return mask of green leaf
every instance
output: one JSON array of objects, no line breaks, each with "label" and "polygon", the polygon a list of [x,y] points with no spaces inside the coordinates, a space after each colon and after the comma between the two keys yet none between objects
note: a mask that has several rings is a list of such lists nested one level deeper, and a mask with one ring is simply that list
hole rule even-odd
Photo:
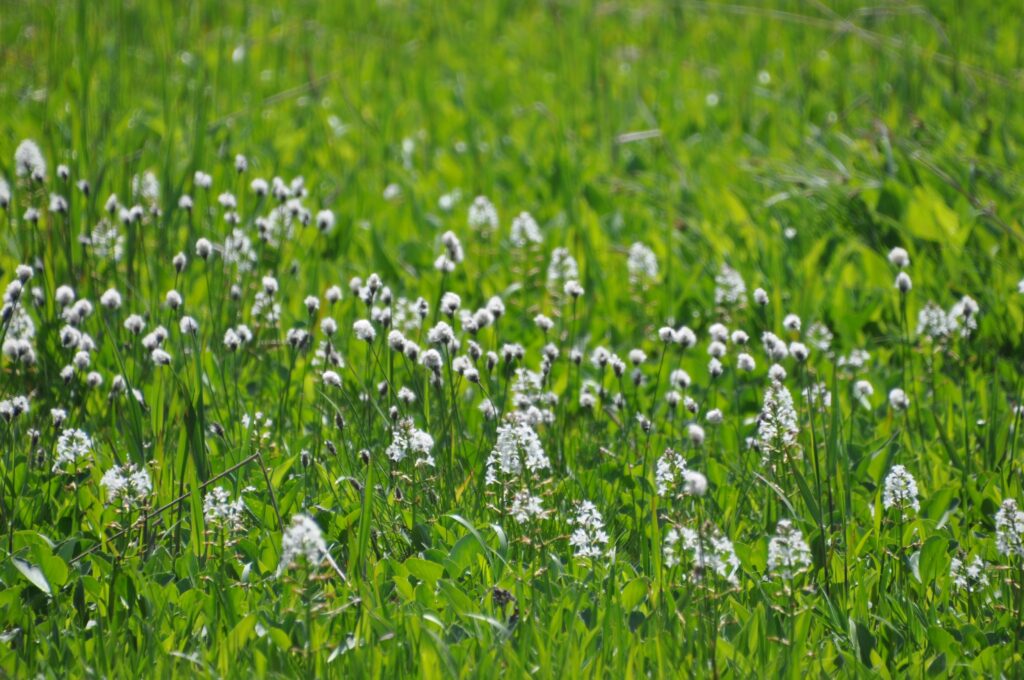
[{"label": "green leaf", "polygon": [[45,576],[43,571],[38,566],[14,556],[13,561],[17,569],[34,585],[48,595],[52,595],[50,585]]},{"label": "green leaf", "polygon": [[409,572],[419,580],[428,583],[432,588],[442,576],[444,571],[443,565],[433,562],[415,557],[410,557],[403,563]]},{"label": "green leaf", "polygon": [[851,640],[854,644],[854,650],[864,664],[872,665],[871,655],[874,650],[876,641],[874,637],[865,625],[857,622],[852,617],[849,619],[850,635]]},{"label": "green leaf", "polygon": [[957,651],[958,645],[954,636],[939,626],[930,626],[927,631],[928,639],[938,651],[954,658],[959,656]]},{"label": "green leaf", "polygon": [[37,545],[33,547],[32,553],[49,583],[58,589],[64,586],[67,582],[69,574],[69,569],[65,561],[59,556],[53,553],[51,549],[43,545]]},{"label": "green leaf", "polygon": [[806,481],[800,472],[794,467],[793,474],[805,503],[812,516],[817,524],[821,525],[821,518],[818,504]]},{"label": "green leaf", "polygon": [[919,580],[926,585],[934,582],[936,578],[948,571],[950,561],[947,554],[948,540],[941,536],[931,536],[924,544],[920,552],[919,567]]},{"label": "green leaf", "polygon": [[[484,555],[488,561],[492,573],[495,573],[495,563],[491,556],[495,554],[473,523],[457,514],[452,514],[447,516],[460,524],[467,529],[481,547]],[[501,559],[500,555],[497,556]]]},{"label": "green leaf", "polygon": [[647,594],[648,590],[648,585],[646,579],[642,578],[636,578],[631,581],[622,589],[620,597],[620,603],[624,610],[628,612],[634,609],[643,601]]},{"label": "green leaf", "polygon": [[963,247],[969,234],[969,228],[962,228],[958,214],[946,204],[942,196],[930,187],[919,185],[914,187],[907,209],[905,219],[906,225],[911,234],[919,238],[959,249]]},{"label": "green leaf", "polygon": [[920,516],[931,520],[935,520],[938,524],[938,528],[944,526],[951,511],[955,509],[959,504],[959,500],[955,495],[954,490],[950,487],[944,487],[930,495],[922,505]]},{"label": "green leaf", "polygon": [[473,601],[454,584],[447,580],[441,580],[438,586],[441,593],[448,599],[455,611],[461,614],[477,611],[477,607]]},{"label": "green leaf", "polygon": [[[471,569],[474,563],[476,556],[480,554],[481,550],[480,544],[472,534],[467,534],[459,539],[455,544],[449,553],[449,557],[459,570]],[[453,577],[459,574],[452,574]]]},{"label": "green leaf", "polygon": [[232,629],[228,636],[228,649],[232,651],[240,650],[251,638],[254,632],[257,621],[257,617],[254,612],[250,612]]},{"label": "green leaf", "polygon": [[281,651],[288,652],[291,650],[292,644],[291,639],[285,631],[276,627],[271,627],[267,632],[270,638]]}]

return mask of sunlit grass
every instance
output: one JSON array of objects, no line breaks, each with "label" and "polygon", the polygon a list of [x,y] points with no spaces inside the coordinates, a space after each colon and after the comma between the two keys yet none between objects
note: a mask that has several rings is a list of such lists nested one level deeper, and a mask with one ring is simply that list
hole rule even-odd
[{"label": "sunlit grass", "polygon": [[0,386],[0,665],[8,675],[397,677],[405,675],[579,677],[1014,676],[1021,664],[1024,513],[1020,515],[1021,333],[1024,323],[1020,173],[1022,16],[1007,3],[862,6],[852,3],[316,3],[183,5],[140,2],[23,4],[5,7],[0,20],[0,163],[5,299]]}]

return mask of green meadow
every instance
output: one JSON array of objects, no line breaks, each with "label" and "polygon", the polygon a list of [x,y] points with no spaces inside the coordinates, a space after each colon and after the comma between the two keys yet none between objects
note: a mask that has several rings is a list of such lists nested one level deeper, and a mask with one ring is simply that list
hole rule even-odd
[{"label": "green meadow", "polygon": [[1019,430],[1024,422],[1024,176],[1024,10],[1013,2],[641,1],[98,2],[0,1],[0,670],[5,677],[602,678],[1021,677],[1024,659],[1024,484]]}]

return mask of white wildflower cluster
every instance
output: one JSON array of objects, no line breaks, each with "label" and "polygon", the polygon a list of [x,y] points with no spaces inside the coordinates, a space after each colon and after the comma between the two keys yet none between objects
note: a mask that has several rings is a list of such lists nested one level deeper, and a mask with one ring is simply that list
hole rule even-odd
[{"label": "white wildflower cluster", "polygon": [[530,425],[523,419],[510,414],[506,422],[498,426],[497,440],[487,461],[486,483],[491,484],[498,482],[499,476],[506,479],[522,477],[524,471],[533,474],[550,467],[549,459],[545,453],[539,437]]},{"label": "white wildflower cluster", "polygon": [[791,393],[780,381],[773,380],[765,392],[762,410],[758,420],[757,443],[765,463],[773,465],[784,463],[799,453],[798,435],[799,431],[798,418]]},{"label": "white wildflower cluster", "polygon": [[[257,260],[256,251],[249,236],[241,228],[233,228],[227,237],[221,249],[222,257],[225,263],[233,266],[241,274],[251,272],[255,267]],[[197,253],[202,258],[204,252],[209,253],[210,249],[208,241],[204,247],[197,242]]]},{"label": "white wildflower cluster", "polygon": [[203,506],[205,522],[208,528],[224,531],[228,533],[240,532],[244,527],[244,520],[245,506],[241,497],[231,500],[229,493],[222,487],[218,486],[210,490],[204,498]]},{"label": "white wildflower cluster", "polygon": [[257,438],[264,441],[269,438],[273,424],[273,420],[261,411],[257,411],[252,414],[246,413],[242,414],[240,421],[244,429],[248,431],[253,438]]},{"label": "white wildflower cluster", "polygon": [[545,389],[545,374],[536,372],[523,368],[516,368],[511,386],[512,400],[516,410],[516,417],[535,427],[543,423],[552,423],[555,419],[553,408],[556,404],[558,397],[554,392]]},{"label": "white wildflower cluster", "polygon": [[731,541],[721,533],[718,528],[708,524],[699,532],[687,526],[673,526],[666,532],[663,547],[663,554],[666,567],[672,568],[685,562],[691,567],[688,578],[694,582],[704,582],[710,574],[716,575],[729,584],[738,584],[739,561]]},{"label": "white wildflower cluster", "polygon": [[23,286],[18,278],[9,284],[4,296],[4,304],[0,316],[6,324],[6,333],[3,338],[2,352],[4,356],[20,364],[31,365],[36,363],[36,353],[34,341],[36,330],[34,322],[22,303]]},{"label": "white wildflower cluster", "polygon": [[1014,499],[1005,499],[994,517],[995,522],[997,551],[1005,557],[1024,557],[1024,512],[1019,509],[1017,503]]},{"label": "white wildflower cluster", "polygon": [[805,403],[822,411],[829,409],[832,405],[832,393],[828,385],[823,382],[818,382],[803,389],[801,393]]},{"label": "white wildflower cluster", "polygon": [[906,469],[903,465],[894,465],[884,480],[883,497],[883,505],[886,510],[894,508],[905,516],[910,509],[914,512],[919,511],[918,490],[915,479]]},{"label": "white wildflower cluster", "polygon": [[542,243],[543,239],[539,226],[531,214],[527,212],[522,212],[512,220],[510,241],[515,248],[523,248],[531,244],[538,244]]},{"label": "white wildflower cluster", "polygon": [[91,255],[99,259],[114,262],[120,262],[123,256],[126,238],[118,224],[103,218],[96,224],[85,238],[85,244]]},{"label": "white wildflower cluster", "polygon": [[409,333],[419,329],[422,325],[425,316],[429,309],[429,305],[422,297],[412,300],[400,296],[394,303],[391,322],[392,327],[403,333]]},{"label": "white wildflower cluster", "polygon": [[543,507],[541,498],[532,494],[527,489],[522,489],[514,495],[508,508],[508,512],[517,523],[521,524],[525,524],[534,519],[543,519],[547,514]]},{"label": "white wildflower cluster", "polygon": [[266,286],[262,289],[256,292],[250,312],[250,316],[255,326],[259,321],[269,326],[274,326],[279,322],[281,315],[281,303],[275,299],[276,293],[276,282],[274,288],[270,288]]},{"label": "white wildflower cluster", "polygon": [[[284,243],[291,241],[294,237],[297,224],[306,225],[310,220],[310,211],[301,205],[300,199],[288,199],[284,204],[273,209],[267,215],[255,218],[256,234],[257,240],[265,247],[276,250]],[[323,233],[330,232],[331,226],[329,214],[320,217]],[[250,247],[253,242],[248,234],[241,230],[236,230],[232,233],[238,236],[244,235]],[[247,260],[249,256],[247,248],[240,252]]]},{"label": "white wildflower cluster", "polygon": [[676,480],[687,470],[685,459],[676,451],[672,449],[666,449],[661,457],[658,459],[656,467],[656,483],[657,491],[660,496],[666,496],[676,487]]},{"label": "white wildflower cluster", "polygon": [[495,207],[487,197],[481,195],[476,197],[469,208],[468,215],[468,224],[471,229],[480,233],[481,236],[486,238],[497,230],[499,225],[498,213]]},{"label": "white wildflower cluster", "polygon": [[977,302],[969,296],[965,295],[951,307],[949,314],[949,323],[951,327],[957,330],[962,338],[968,338],[977,330],[978,318],[980,308]]},{"label": "white wildflower cluster", "polygon": [[103,476],[100,483],[107,489],[108,502],[112,505],[116,505],[126,510],[138,508],[145,505],[148,497],[152,491],[152,484],[148,471],[143,467],[138,467],[130,462],[126,464],[112,467]]},{"label": "white wildflower cluster", "polygon": [[558,289],[560,284],[564,284],[570,281],[577,281],[579,278],[579,270],[577,262],[568,249],[563,247],[559,247],[552,250],[551,259],[547,271],[547,279],[549,286]]},{"label": "white wildflower cluster", "polygon": [[303,514],[293,516],[290,526],[286,528],[282,536],[282,554],[278,569],[278,575],[282,574],[285,570],[299,566],[303,560],[308,568],[314,570],[318,568],[327,556],[327,547],[320,528],[312,518]]},{"label": "white wildflower cluster", "polygon": [[950,576],[956,590],[964,590],[970,593],[980,592],[989,586],[988,565],[977,554],[968,562],[964,562],[958,557],[952,557],[950,568]]},{"label": "white wildflower cluster", "polygon": [[855,349],[846,355],[840,356],[837,362],[837,366],[851,373],[855,373],[865,368],[872,357],[866,350],[860,349]]},{"label": "white wildflower cluster", "polygon": [[727,264],[723,264],[715,278],[716,287],[714,294],[715,304],[722,306],[742,306],[746,301],[746,285],[741,275]]},{"label": "white wildflower cluster", "polygon": [[934,302],[929,302],[918,312],[918,322],[916,330],[916,335],[927,337],[934,339],[940,339],[951,335],[956,329],[950,325],[946,312]]},{"label": "white wildflower cluster", "polygon": [[980,308],[977,302],[969,296],[965,295],[950,308],[947,312],[933,302],[929,302],[919,310],[916,335],[936,341],[943,341],[958,335],[962,338],[968,338],[977,330]]},{"label": "white wildflower cluster", "polygon": [[769,360],[777,362],[784,361],[789,355],[789,349],[785,342],[773,333],[769,332],[764,332],[761,337],[764,350]]},{"label": "white wildflower cluster", "polygon": [[392,441],[386,450],[386,454],[393,462],[400,463],[409,455],[416,456],[415,467],[426,466],[433,467],[435,463],[431,453],[434,441],[430,434],[416,427],[412,418],[401,418],[392,430]]},{"label": "white wildflower cluster", "polygon": [[[427,524],[475,479],[471,464],[487,452],[484,497],[478,506],[521,529],[522,539],[545,543],[568,523],[568,546],[579,559],[598,560],[614,554],[614,542],[595,503],[564,496],[576,488],[601,488],[594,477],[641,468],[661,449],[654,468],[665,564],[690,582],[737,584],[741,568],[703,473],[740,441],[757,451],[779,493],[794,493],[792,480],[778,472],[802,470],[801,423],[793,397],[814,416],[832,408],[853,448],[866,446],[906,420],[911,398],[923,413],[939,404],[933,389],[915,389],[893,370],[905,357],[937,375],[957,368],[930,349],[950,349],[975,371],[987,368],[967,339],[978,336],[980,305],[966,294],[948,309],[911,298],[910,255],[901,247],[888,253],[899,292],[900,330],[907,304],[917,313],[916,347],[903,353],[891,305],[864,319],[837,321],[836,336],[823,321],[798,315],[814,302],[780,280],[778,289],[749,291],[742,275],[726,263],[713,270],[715,302],[695,300],[685,283],[669,291],[650,291],[663,275],[656,255],[672,245],[655,241],[617,244],[636,310],[605,310],[607,290],[598,249],[587,248],[586,274],[569,249],[550,242],[566,217],[545,211],[555,229],[546,234],[528,211],[516,214],[502,243],[487,240],[499,230],[498,210],[484,195],[475,198],[460,229],[474,258],[502,258],[511,245],[511,263],[467,261],[460,236],[441,227],[431,242],[401,251],[386,283],[378,274],[322,283],[327,271],[350,271],[338,245],[369,254],[366,236],[332,233],[341,225],[370,229],[310,200],[304,179],[240,177],[251,167],[242,155],[225,187],[201,169],[175,184],[177,209],[152,171],[111,178],[122,195],[78,201],[66,166],[56,166],[52,182],[39,146],[25,140],[14,155],[15,190],[25,190],[24,217],[7,213],[12,248],[37,247],[36,236],[74,230],[73,271],[60,271],[65,259],[32,254],[6,283],[0,320],[7,396],[0,403],[13,465],[51,466],[54,474],[80,474],[76,484],[93,483],[87,467],[99,451],[89,434],[71,424],[103,422],[102,442],[137,435],[166,471],[161,442],[174,430],[181,400],[207,410],[204,416],[214,450],[265,450],[271,463],[294,445],[324,446],[316,464],[327,470],[336,462],[359,494],[388,493],[383,487],[363,488],[360,476],[383,450],[396,480],[421,467],[435,468],[434,443],[460,442],[456,469],[420,476],[427,493],[417,493]],[[796,518],[779,520],[767,543],[766,577],[790,581],[813,568],[812,552]],[[299,513],[283,531],[279,574],[294,567],[334,566],[323,533],[312,517]],[[108,503],[125,511],[157,505],[149,468],[130,463],[107,469],[100,482]],[[244,533],[248,508],[242,497],[216,486],[201,499],[208,538]],[[880,502],[902,520],[920,511],[918,483],[901,464],[885,476]],[[1024,513],[1008,498],[995,514],[995,548],[1013,563],[1024,558]],[[951,562],[950,578],[957,591],[979,592],[997,578],[981,557],[965,552]],[[385,200],[412,203],[416,185],[416,143],[407,138],[401,156],[411,174],[385,186]],[[302,507],[333,502],[311,473],[312,455],[301,448]],[[458,189],[441,196],[430,224],[443,224],[464,207]],[[164,258],[167,271],[124,262],[126,235],[135,239],[136,253]],[[85,391],[105,382],[96,368],[111,370],[108,398]],[[997,424],[977,420],[976,427],[1019,429],[1019,416]],[[11,207],[11,186],[0,179],[0,210]],[[749,471],[746,456],[729,476],[741,484]],[[227,400],[189,403],[192,389]],[[232,471],[259,480],[260,469],[240,464]],[[1010,327],[992,311],[992,335]],[[963,418],[971,429],[982,412],[977,407]],[[878,351],[841,346],[848,337]],[[144,431],[119,433],[122,423],[140,424]],[[587,300],[581,280],[599,289]],[[382,535],[380,545],[390,552],[394,537]],[[280,424],[255,408],[271,407]],[[29,395],[43,404],[30,413]],[[681,297],[664,301],[649,292]],[[160,220],[160,210],[181,210]]]},{"label": "white wildflower cluster", "polygon": [[913,286],[912,281],[908,273],[904,270],[909,267],[910,261],[909,255],[906,250],[900,247],[895,247],[889,252],[888,259],[890,263],[899,269],[894,282],[894,287],[903,295],[909,292]]},{"label": "white wildflower cluster", "polygon": [[604,555],[609,541],[609,537],[604,528],[604,522],[601,514],[592,502],[585,500],[578,505],[575,515],[570,520],[575,527],[570,537],[569,542],[577,557],[582,558],[595,559],[600,558]]},{"label": "white wildflower cluster", "polygon": [[630,247],[627,262],[627,267],[630,283],[635,286],[651,283],[657,279],[659,269],[656,256],[652,249],[643,243],[637,242]]},{"label": "white wildflower cluster", "polygon": [[230,352],[236,351],[253,340],[253,334],[249,327],[242,323],[234,328],[230,328],[225,331],[223,338],[224,347]]},{"label": "white wildflower cluster", "polygon": [[87,433],[79,429],[66,429],[61,432],[56,444],[54,460],[52,468],[54,473],[67,472],[66,467],[77,467],[80,463],[92,450],[92,440]]},{"label": "white wildflower cluster", "polygon": [[769,573],[787,579],[791,579],[797,574],[809,568],[811,564],[811,555],[809,547],[804,539],[801,531],[789,520],[783,519],[777,523],[775,535],[769,540],[768,549],[767,568]]}]

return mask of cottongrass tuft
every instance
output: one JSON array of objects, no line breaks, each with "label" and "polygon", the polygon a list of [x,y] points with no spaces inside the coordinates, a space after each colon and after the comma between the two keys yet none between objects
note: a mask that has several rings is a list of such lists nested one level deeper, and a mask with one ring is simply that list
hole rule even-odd
[{"label": "cottongrass tuft", "polygon": [[376,337],[376,331],[371,322],[365,319],[360,319],[353,323],[353,332],[358,339],[372,344]]},{"label": "cottongrass tuft", "polygon": [[14,159],[15,163],[15,170],[18,177],[25,177],[37,182],[43,181],[46,176],[46,163],[39,147],[33,140],[25,139],[16,148]]},{"label": "cottongrass tuft", "polygon": [[900,411],[906,410],[909,406],[910,402],[909,398],[904,390],[900,388],[894,388],[889,393],[889,402],[894,411]]}]

